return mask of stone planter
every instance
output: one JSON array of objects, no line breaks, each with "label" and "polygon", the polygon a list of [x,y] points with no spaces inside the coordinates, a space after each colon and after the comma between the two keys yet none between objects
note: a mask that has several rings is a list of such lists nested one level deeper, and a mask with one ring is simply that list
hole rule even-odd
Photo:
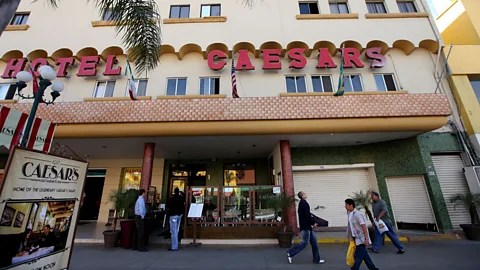
[{"label": "stone planter", "polygon": [[104,238],[104,244],[105,248],[113,248],[118,245],[117,244],[119,239],[120,231],[118,231],[108,230],[103,232]]}]

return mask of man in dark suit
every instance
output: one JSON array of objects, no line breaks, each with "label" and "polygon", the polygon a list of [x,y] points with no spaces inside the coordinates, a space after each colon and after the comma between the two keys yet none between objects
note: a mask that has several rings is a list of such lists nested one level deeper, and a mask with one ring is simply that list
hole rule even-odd
[{"label": "man in dark suit", "polygon": [[56,238],[54,233],[50,231],[52,230],[51,229],[50,225],[46,225],[44,228],[44,229],[43,233],[41,237],[41,241],[40,246],[43,247],[48,247],[55,246],[56,242]]}]

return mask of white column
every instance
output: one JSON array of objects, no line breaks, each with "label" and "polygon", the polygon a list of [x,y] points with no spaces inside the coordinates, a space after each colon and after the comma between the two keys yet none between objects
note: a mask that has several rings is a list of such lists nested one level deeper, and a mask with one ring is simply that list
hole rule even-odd
[{"label": "white column", "polygon": [[390,13],[400,13],[400,11],[397,4],[397,0],[384,0],[384,3],[389,14]]}]

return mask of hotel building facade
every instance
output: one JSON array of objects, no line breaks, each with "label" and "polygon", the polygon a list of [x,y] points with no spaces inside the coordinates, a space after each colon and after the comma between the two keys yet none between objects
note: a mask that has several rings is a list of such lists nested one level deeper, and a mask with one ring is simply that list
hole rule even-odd
[{"label": "hotel building facade", "polygon": [[[302,190],[308,194],[313,213],[329,221],[331,227],[345,227],[346,219],[343,201],[357,191],[378,190],[389,206],[398,228],[418,228],[443,232],[458,229],[458,224],[469,221],[468,211],[455,210],[449,202],[450,194],[469,190],[462,169],[470,165],[448,121],[459,121],[447,79],[438,82],[445,59],[439,52],[444,44],[424,0],[383,0],[260,1],[253,7],[244,7],[239,1],[159,0],[163,41],[159,67],[149,74],[136,74],[139,100],[129,100],[127,87],[128,77],[124,75],[127,53],[106,14],[99,14],[93,5],[80,1],[61,2],[58,9],[52,9],[39,2],[22,2],[12,23],[2,35],[0,44],[1,104],[28,113],[31,104],[18,98],[10,89],[17,71],[23,69],[27,55],[33,64],[48,63],[58,71],[58,79],[66,88],[53,106],[40,106],[37,116],[59,124],[55,132],[54,151],[89,159],[89,170],[85,188],[87,208],[80,219],[107,222],[111,213],[108,196],[112,190],[145,187],[151,189],[153,201],[164,203],[176,186],[201,201],[214,200],[211,217],[204,219],[216,229],[233,224],[253,225],[258,231],[265,225],[278,221],[262,200],[282,191],[291,196]],[[332,96],[338,88],[340,60],[339,49],[345,47],[345,96]],[[231,70],[233,53],[235,62],[239,98],[232,98]],[[287,210],[287,223],[296,225],[295,208]]]}]

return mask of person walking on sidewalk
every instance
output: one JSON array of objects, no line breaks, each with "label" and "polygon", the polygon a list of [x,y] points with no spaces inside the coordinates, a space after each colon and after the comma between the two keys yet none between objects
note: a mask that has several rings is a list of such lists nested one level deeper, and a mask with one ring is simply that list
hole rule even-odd
[{"label": "person walking on sidewalk", "polygon": [[178,251],[178,237],[179,229],[184,211],[185,211],[185,197],[180,195],[179,188],[174,188],[174,194],[171,198],[168,205],[169,213],[170,217],[169,221],[171,236],[171,247],[168,251]]},{"label": "person walking on sidewalk", "polygon": [[378,270],[374,264],[368,253],[367,249],[367,245],[370,245],[371,243],[366,224],[365,219],[359,211],[355,209],[355,202],[351,199],[345,199],[345,207],[349,214],[348,217],[348,223],[347,227],[348,239],[355,241],[356,249],[355,248],[354,258],[355,264],[350,268],[353,270],[358,270],[363,260],[364,261],[369,270]]},{"label": "person walking on sidewalk", "polygon": [[405,252],[404,247],[400,241],[393,227],[385,201],[379,198],[379,195],[376,191],[371,193],[372,204],[372,208],[375,220],[377,223],[380,219],[384,222],[388,229],[389,230],[381,234],[377,227],[378,226],[374,226],[375,236],[373,246],[369,250],[378,254],[383,245],[385,234],[389,237],[394,246],[398,249],[397,253],[402,254]]},{"label": "person walking on sidewalk", "polygon": [[308,244],[310,242],[312,248],[313,258],[313,262],[317,264],[322,264],[326,261],[320,259],[319,249],[315,233],[312,229],[312,224],[315,229],[318,224],[314,224],[312,220],[312,216],[310,210],[310,206],[306,200],[307,196],[304,192],[300,191],[298,194],[298,196],[301,200],[298,206],[298,212],[300,227],[301,232],[300,233],[302,238],[301,242],[297,244],[287,251],[287,256],[289,263],[292,263],[292,258],[303,250]]},{"label": "person walking on sidewalk", "polygon": [[145,223],[146,210],[145,201],[145,190],[140,188],[139,192],[139,196],[136,202],[134,212],[135,210],[135,228],[133,240],[133,250],[137,249],[141,252],[145,252],[149,251],[145,247],[144,241]]}]

